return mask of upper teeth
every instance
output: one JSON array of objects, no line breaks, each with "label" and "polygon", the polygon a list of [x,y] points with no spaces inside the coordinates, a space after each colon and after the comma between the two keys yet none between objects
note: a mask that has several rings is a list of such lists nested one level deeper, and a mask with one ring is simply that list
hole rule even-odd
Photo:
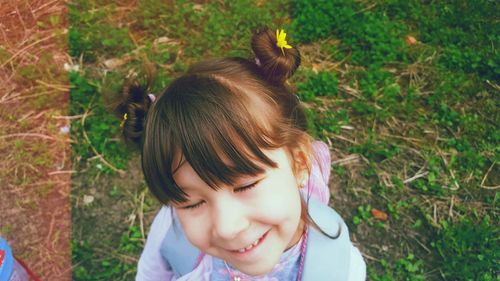
[{"label": "upper teeth", "polygon": [[254,242],[248,246],[244,248],[238,250],[238,252],[242,253],[251,249],[255,246],[257,245],[260,240],[260,238],[258,239]]}]

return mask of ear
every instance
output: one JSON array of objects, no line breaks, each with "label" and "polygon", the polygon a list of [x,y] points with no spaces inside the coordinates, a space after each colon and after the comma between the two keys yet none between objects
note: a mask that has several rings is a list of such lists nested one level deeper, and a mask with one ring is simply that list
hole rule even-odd
[{"label": "ear", "polygon": [[302,144],[301,146],[295,148],[291,150],[292,158],[292,167],[299,187],[302,187],[306,185],[309,178],[309,174],[310,162],[309,154],[305,148]]}]

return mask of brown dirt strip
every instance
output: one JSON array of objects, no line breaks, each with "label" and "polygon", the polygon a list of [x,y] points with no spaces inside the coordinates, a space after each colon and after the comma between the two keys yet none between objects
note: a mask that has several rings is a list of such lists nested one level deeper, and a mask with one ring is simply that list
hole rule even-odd
[{"label": "brown dirt strip", "polygon": [[68,109],[69,93],[68,78],[63,66],[68,59],[67,52],[67,19],[66,4],[63,0],[1,1],[0,14],[0,112],[0,234],[8,240],[16,256],[24,261],[38,276],[41,280],[71,280],[71,260],[70,237],[71,230],[70,211],[71,151],[69,134],[65,130],[69,125]]}]

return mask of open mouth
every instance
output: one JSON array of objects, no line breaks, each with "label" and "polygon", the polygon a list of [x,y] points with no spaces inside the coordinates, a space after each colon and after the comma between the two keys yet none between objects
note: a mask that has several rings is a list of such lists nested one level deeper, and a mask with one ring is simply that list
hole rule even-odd
[{"label": "open mouth", "polygon": [[262,242],[266,237],[269,231],[267,232],[255,241],[246,247],[236,250],[231,250],[231,252],[239,254],[243,254],[249,252],[261,244]]}]

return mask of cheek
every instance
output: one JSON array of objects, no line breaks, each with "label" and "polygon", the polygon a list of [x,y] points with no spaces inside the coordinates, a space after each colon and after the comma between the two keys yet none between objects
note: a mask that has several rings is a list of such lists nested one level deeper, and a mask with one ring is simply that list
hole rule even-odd
[{"label": "cheek", "polygon": [[267,219],[268,223],[277,224],[290,221],[292,222],[300,219],[301,210],[300,195],[299,189],[294,186],[295,182],[290,182],[288,186],[280,185],[280,188],[276,188],[279,186],[266,186],[265,194],[260,197],[260,202],[255,202],[256,206]]},{"label": "cheek", "polygon": [[178,216],[180,222],[183,230],[188,240],[196,247],[202,250],[208,247],[209,227],[208,221],[201,216],[192,216],[188,214],[181,212]]}]

